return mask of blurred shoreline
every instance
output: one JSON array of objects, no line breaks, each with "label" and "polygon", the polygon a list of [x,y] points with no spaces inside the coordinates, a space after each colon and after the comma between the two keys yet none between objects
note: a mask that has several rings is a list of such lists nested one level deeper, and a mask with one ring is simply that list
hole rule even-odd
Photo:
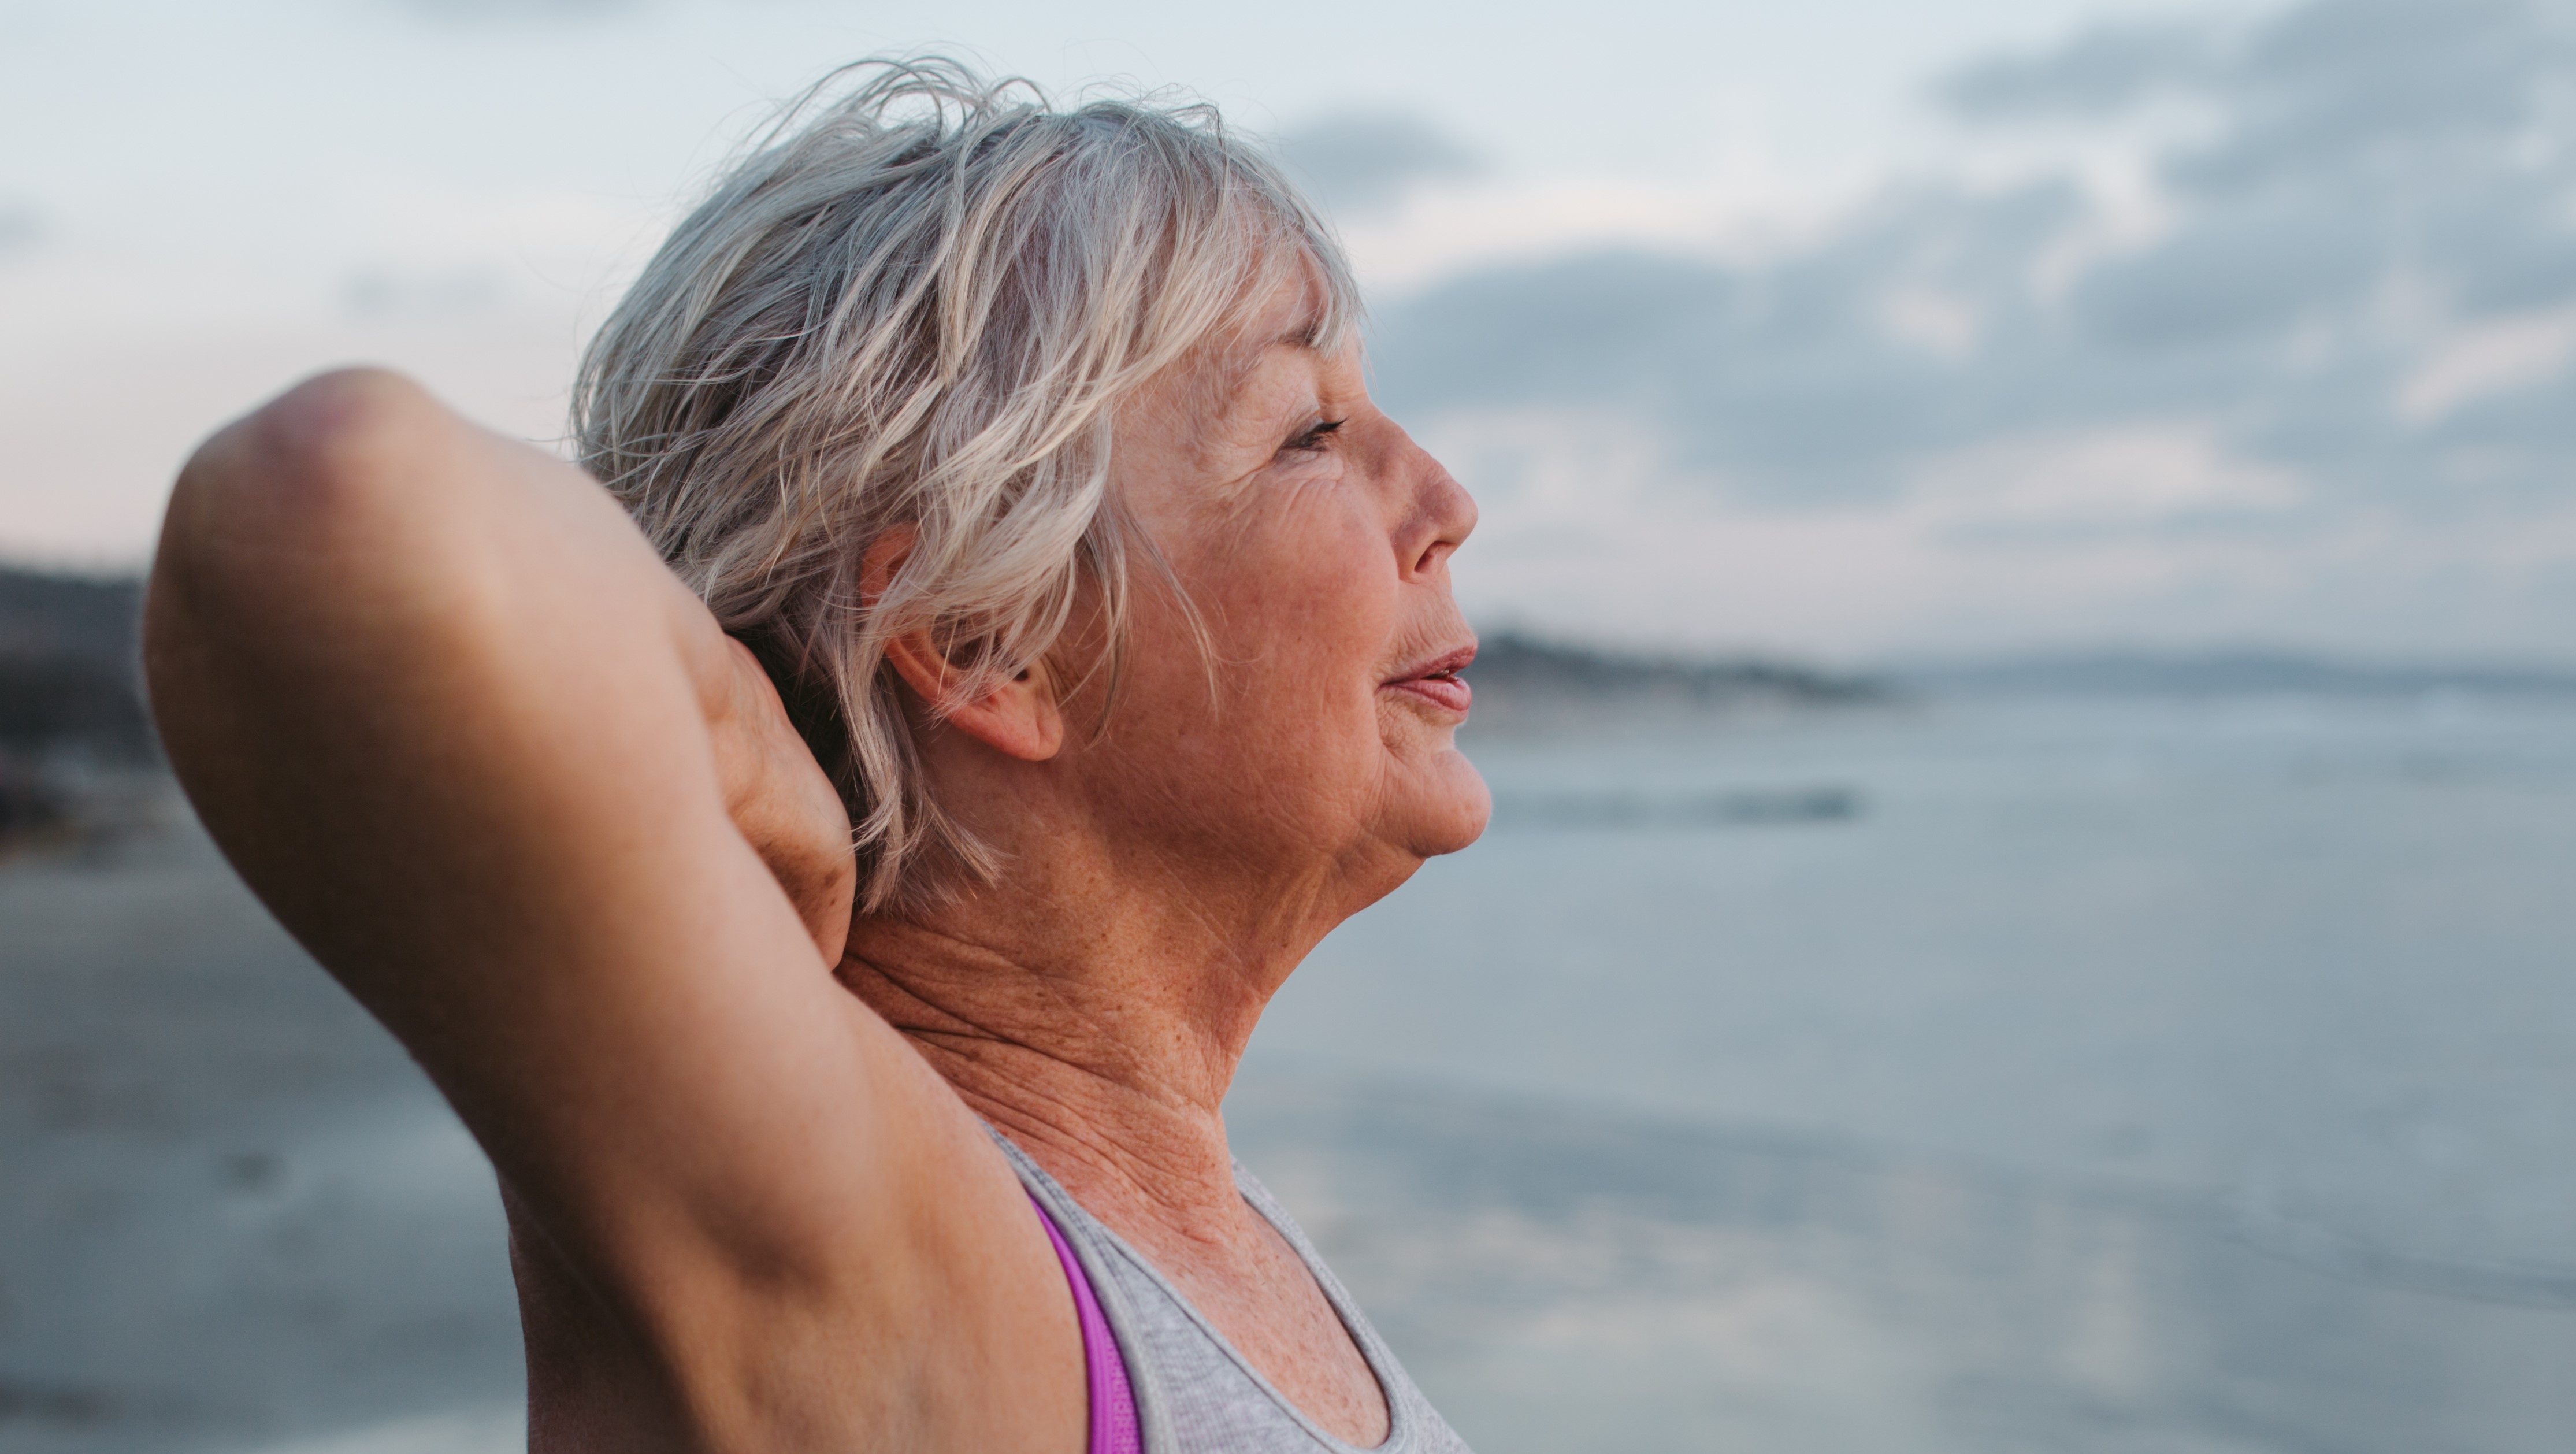
[{"label": "blurred shoreline", "polygon": [[136,638],[141,586],[135,577],[55,575],[0,566],[0,858],[22,849],[68,849],[151,820],[158,752],[142,696]]},{"label": "blurred shoreline", "polygon": [[[1942,701],[2035,699],[2182,702],[2249,698],[2389,703],[2576,701],[2576,670],[2497,662],[2369,662],[2310,653],[2249,648],[2177,651],[2114,648],[1902,661],[1865,669],[1836,669],[1776,656],[1656,651],[1563,639],[1512,627],[1487,633],[1468,676],[1476,689],[1473,741],[1575,740],[1869,713],[1917,711]],[[136,641],[142,582],[133,576],[61,574],[0,564],[0,860],[14,853],[81,852],[165,817],[157,743],[143,701]],[[1860,811],[1848,789],[1828,784],[1655,802],[1620,795],[1507,795],[1498,805],[1502,824],[1701,824],[1834,821]]]},{"label": "blurred shoreline", "polygon": [[[1815,1454],[2016,1454],[2069,1449],[2166,1454],[2333,1448],[2340,1454],[2535,1454],[2576,1415],[2576,1393],[2557,1375],[2576,1354],[2576,1306],[2559,1287],[2510,1287],[2336,1260],[2210,1195],[1792,1127],[1663,1113],[1324,1055],[1292,1025],[1283,1051],[1255,1057],[1226,1107],[1238,1151],[1289,1203],[1452,1419],[1488,1454],[1763,1447]],[[524,1445],[516,1320],[489,1168],[416,1069],[260,912],[181,811],[168,824],[85,856],[30,857],[0,868],[0,913],[16,930],[0,960],[11,1013],[0,1021],[0,1443],[9,1454],[498,1454]]]},{"label": "blurred shoreline", "polygon": [[[1495,832],[1329,938],[1272,1007],[1227,1110],[1240,1152],[1288,1200],[1442,1406],[1485,1454],[1758,1447],[1816,1454],[2225,1454],[2331,1448],[2339,1454],[2538,1454],[2576,1423],[2576,1245],[2567,1235],[2565,900],[2576,816],[2576,691],[2397,669],[2053,663],[1983,685],[1567,647],[1495,633],[1466,744],[1497,792]],[[494,1454],[523,1444],[516,1313],[488,1166],[413,1064],[259,909],[149,758],[113,751],[138,715],[124,636],[25,625],[0,623],[16,659],[75,659],[128,694],[95,737],[51,729],[20,751],[75,810],[0,855],[0,1454]]]},{"label": "blurred shoreline", "polygon": [[[1763,654],[1662,651],[1574,640],[1510,627],[1486,632],[1469,677],[1477,689],[1474,729],[1479,735],[1553,734],[1661,723],[1753,721],[1820,713],[1904,709],[1939,700],[1984,697],[2191,700],[2261,697],[2423,701],[2478,698],[2576,702],[2576,669],[2512,662],[2367,661],[2318,653],[2251,647],[2173,650],[2110,647],[1900,660],[1849,670]],[[157,745],[143,700],[136,640],[142,581],[130,576],[65,574],[0,564],[0,852],[7,844],[114,828],[132,809],[132,783],[158,765]]]}]

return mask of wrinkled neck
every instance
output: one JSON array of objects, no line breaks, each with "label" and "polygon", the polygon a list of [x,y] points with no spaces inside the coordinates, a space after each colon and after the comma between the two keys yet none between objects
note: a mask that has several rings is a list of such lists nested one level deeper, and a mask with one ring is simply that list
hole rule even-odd
[{"label": "wrinkled neck", "polygon": [[1344,918],[1399,883],[1420,860],[1363,835],[1349,844],[1301,842],[1295,834],[1229,834],[1137,787],[1153,769],[1133,742],[1083,748],[1100,756],[1020,763],[945,731],[928,735],[924,754],[938,795],[1001,865],[999,879],[920,910],[855,919],[839,974],[846,985],[909,1039],[976,1113],[1009,1136],[1098,1215],[1119,1226],[1121,1210],[1185,1233],[1203,1215],[1240,1225],[1220,1106],[1266,1003],[1309,951]]},{"label": "wrinkled neck", "polygon": [[1179,1236],[1217,1237],[1240,1216],[1220,1106],[1268,997],[1322,931],[1282,936],[1275,926],[1252,945],[1222,945],[1195,916],[1121,914],[1114,903],[1089,916],[1028,909],[986,893],[909,920],[861,917],[837,973],[842,983],[907,1038],[977,1114],[1017,1143],[1089,1207],[1115,1224],[1143,1219]]}]

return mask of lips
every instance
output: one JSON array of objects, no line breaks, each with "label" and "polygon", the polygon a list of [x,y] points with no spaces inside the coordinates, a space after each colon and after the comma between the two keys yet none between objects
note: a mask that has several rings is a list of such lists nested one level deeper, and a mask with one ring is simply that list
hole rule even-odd
[{"label": "lips", "polygon": [[1477,649],[1472,644],[1448,652],[1414,667],[1384,683],[1385,687],[1411,694],[1440,708],[1464,716],[1470,711],[1472,688],[1459,674],[1474,658]]}]

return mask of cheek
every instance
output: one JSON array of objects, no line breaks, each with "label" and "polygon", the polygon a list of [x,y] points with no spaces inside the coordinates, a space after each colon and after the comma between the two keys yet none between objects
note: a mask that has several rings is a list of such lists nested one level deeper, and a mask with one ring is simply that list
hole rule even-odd
[{"label": "cheek", "polygon": [[1280,482],[1220,515],[1175,509],[1143,514],[1206,633],[1203,643],[1168,594],[1139,573],[1129,640],[1133,651],[1113,710],[1118,727],[1099,790],[1122,799],[1141,796],[1163,831],[1209,833],[1248,853],[1256,843],[1339,841],[1373,818],[1387,792],[1387,747],[1377,689],[1396,649],[1405,599],[1382,512],[1364,491],[1341,481]]},{"label": "cheek", "polygon": [[1208,632],[1206,660],[1213,666],[1213,702],[1197,645],[1175,621],[1158,625],[1152,666],[1139,662],[1138,728],[1124,738],[1190,817],[1212,813],[1244,845],[1281,834],[1300,842],[1344,837],[1381,793],[1384,764],[1376,686],[1391,640],[1397,594],[1382,532],[1365,531],[1329,496],[1272,520],[1202,537],[1173,562]]},{"label": "cheek", "polygon": [[1385,542],[1361,523],[1330,512],[1302,512],[1292,526],[1247,544],[1227,569],[1225,617],[1234,636],[1232,658],[1259,665],[1246,672],[1243,684],[1255,710],[1299,710],[1314,729],[1325,730],[1337,719],[1373,716],[1376,683],[1394,631],[1395,584],[1384,560]]}]

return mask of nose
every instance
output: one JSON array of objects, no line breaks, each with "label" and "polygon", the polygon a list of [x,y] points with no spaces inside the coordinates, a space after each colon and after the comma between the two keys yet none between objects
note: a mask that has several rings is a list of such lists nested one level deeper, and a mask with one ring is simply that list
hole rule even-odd
[{"label": "nose", "polygon": [[1479,514],[1470,492],[1436,459],[1398,428],[1391,473],[1403,484],[1398,494],[1404,503],[1404,513],[1395,544],[1408,578],[1437,577],[1444,571],[1447,560],[1474,530]]}]

